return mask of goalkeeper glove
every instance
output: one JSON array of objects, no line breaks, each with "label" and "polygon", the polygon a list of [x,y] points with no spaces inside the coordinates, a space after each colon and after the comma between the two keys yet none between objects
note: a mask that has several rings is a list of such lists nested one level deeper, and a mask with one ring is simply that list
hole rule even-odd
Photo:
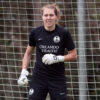
[{"label": "goalkeeper glove", "polygon": [[26,69],[22,69],[20,77],[19,77],[18,81],[17,81],[19,86],[23,86],[28,85],[28,81],[27,77],[29,74],[29,73]]},{"label": "goalkeeper glove", "polygon": [[64,62],[64,56],[57,56],[53,54],[45,54],[42,59],[42,62],[45,64],[50,65],[55,63]]}]

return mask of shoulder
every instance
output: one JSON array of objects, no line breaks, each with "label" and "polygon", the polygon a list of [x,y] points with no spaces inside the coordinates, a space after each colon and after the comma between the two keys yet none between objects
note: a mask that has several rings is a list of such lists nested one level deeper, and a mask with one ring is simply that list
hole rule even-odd
[{"label": "shoulder", "polygon": [[32,34],[37,33],[39,33],[41,30],[42,32],[43,26],[38,26],[40,27],[35,28],[34,27],[31,31]]},{"label": "shoulder", "polygon": [[58,30],[61,32],[67,32],[69,30],[67,28],[57,25]]},{"label": "shoulder", "polygon": [[64,35],[70,34],[69,30],[66,28],[61,26],[57,26],[58,28],[59,33],[66,34]]}]

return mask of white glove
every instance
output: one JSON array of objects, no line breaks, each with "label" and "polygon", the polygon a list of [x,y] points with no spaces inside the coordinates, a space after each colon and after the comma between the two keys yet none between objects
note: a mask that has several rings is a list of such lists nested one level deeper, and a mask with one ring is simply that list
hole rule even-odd
[{"label": "white glove", "polygon": [[64,56],[57,56],[53,54],[45,54],[42,59],[42,62],[45,64],[49,65],[60,62],[64,62]]},{"label": "white glove", "polygon": [[23,86],[28,85],[28,81],[27,77],[29,74],[29,73],[26,69],[22,69],[20,77],[19,77],[18,81],[17,81],[19,86]]}]

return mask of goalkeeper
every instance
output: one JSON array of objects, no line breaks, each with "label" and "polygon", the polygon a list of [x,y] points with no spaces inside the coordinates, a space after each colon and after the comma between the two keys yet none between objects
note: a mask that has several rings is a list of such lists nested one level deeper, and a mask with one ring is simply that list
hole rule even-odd
[{"label": "goalkeeper", "polygon": [[[28,81],[27,76],[29,75],[29,71],[28,73],[27,69],[31,58],[32,52],[36,47],[36,60],[34,68],[33,73],[31,80],[29,84],[30,85],[29,96],[29,100],[45,100],[48,92],[50,95],[51,100],[66,100],[66,86],[65,71],[64,62],[72,61],[77,59],[77,52],[74,44],[70,34],[68,30],[63,28],[62,27],[58,25],[59,20],[61,15],[60,14],[60,10],[56,4],[48,4],[50,5],[45,5],[41,10],[42,14],[43,26],[38,27],[32,30],[29,36],[29,43],[25,52],[22,64],[22,71],[20,76],[18,80],[18,84],[21,86],[27,85],[28,83]],[[64,52],[66,48],[68,50],[68,54],[65,54]]]}]

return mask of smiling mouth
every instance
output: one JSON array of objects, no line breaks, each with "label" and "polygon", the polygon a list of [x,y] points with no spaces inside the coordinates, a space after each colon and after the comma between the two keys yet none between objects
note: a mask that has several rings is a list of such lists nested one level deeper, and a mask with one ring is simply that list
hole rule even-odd
[{"label": "smiling mouth", "polygon": [[46,22],[50,22],[52,21],[48,21]]},{"label": "smiling mouth", "polygon": [[52,23],[52,21],[48,21],[45,23],[49,23],[47,24]]}]

